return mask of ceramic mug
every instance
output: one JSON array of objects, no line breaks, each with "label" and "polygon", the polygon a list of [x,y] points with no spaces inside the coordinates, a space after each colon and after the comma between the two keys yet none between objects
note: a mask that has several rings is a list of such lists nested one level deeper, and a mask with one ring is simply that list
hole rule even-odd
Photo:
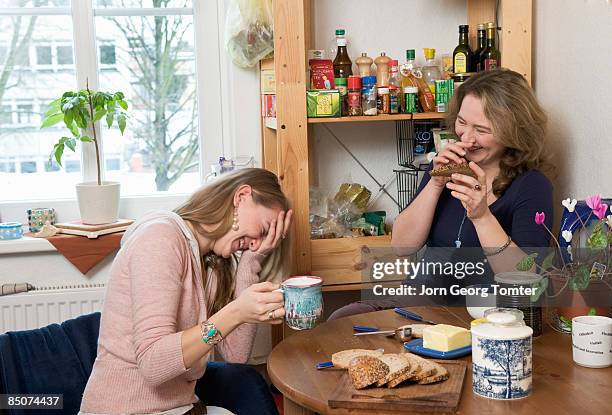
[{"label": "ceramic mug", "polygon": [[601,316],[581,316],[572,318],[572,339],[573,359],[576,364],[587,367],[596,368],[604,368],[612,365],[612,318]]},{"label": "ceramic mug", "polygon": [[285,280],[281,285],[281,290],[284,296],[285,320],[288,326],[295,330],[306,330],[314,328],[321,317],[323,312],[322,287],[322,278],[311,276],[297,276]]}]

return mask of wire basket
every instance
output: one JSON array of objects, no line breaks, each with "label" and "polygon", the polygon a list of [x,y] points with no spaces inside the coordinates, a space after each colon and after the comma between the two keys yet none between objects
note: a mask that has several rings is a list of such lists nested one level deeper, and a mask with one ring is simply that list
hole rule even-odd
[{"label": "wire basket", "polygon": [[411,203],[415,196],[419,181],[419,172],[425,170],[426,165],[420,167],[422,168],[408,168],[399,170],[395,170],[397,182],[398,200],[398,207],[400,213]]},{"label": "wire basket", "polygon": [[399,165],[406,168],[416,169],[418,167],[414,165],[415,153],[425,154],[433,148],[433,136],[432,129],[441,127],[442,120],[403,120],[396,122],[396,139],[398,162]]}]

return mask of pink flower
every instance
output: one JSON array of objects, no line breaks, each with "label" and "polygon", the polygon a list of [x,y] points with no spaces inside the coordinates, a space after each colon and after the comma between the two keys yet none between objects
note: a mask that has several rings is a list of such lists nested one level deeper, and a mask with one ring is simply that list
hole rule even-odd
[{"label": "pink flower", "polygon": [[540,225],[544,224],[545,218],[545,213],[543,212],[536,212],[535,217],[535,223],[539,225]]},{"label": "pink flower", "polygon": [[601,196],[599,195],[594,195],[589,197],[585,200],[588,207],[589,207],[593,210],[599,209],[599,208],[601,204]]},{"label": "pink flower", "polygon": [[593,209],[593,212],[600,220],[604,218],[607,210],[608,206],[607,204],[600,204],[598,207]]}]

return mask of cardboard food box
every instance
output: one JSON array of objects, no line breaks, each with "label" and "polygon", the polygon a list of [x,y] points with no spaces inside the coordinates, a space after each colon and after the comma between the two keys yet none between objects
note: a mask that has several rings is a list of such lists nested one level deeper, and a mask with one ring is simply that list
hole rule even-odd
[{"label": "cardboard food box", "polygon": [[261,89],[261,94],[275,94],[275,71],[272,69],[265,69],[260,71]]},{"label": "cardboard food box", "polygon": [[338,90],[307,90],[307,117],[340,117],[341,113],[340,100],[340,95]]},{"label": "cardboard food box", "polygon": [[261,104],[262,112],[262,117],[269,117],[273,118],[276,117],[276,95],[262,95],[262,100]]}]

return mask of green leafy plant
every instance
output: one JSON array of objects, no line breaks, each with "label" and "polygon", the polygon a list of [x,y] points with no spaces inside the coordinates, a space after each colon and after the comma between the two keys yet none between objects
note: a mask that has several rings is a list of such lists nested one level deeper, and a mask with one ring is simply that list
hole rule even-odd
[{"label": "green leafy plant", "polygon": [[72,136],[63,136],[55,144],[49,158],[49,163],[54,158],[61,167],[63,154],[66,147],[75,152],[77,141],[94,143],[96,153],[97,175],[97,184],[101,185],[100,147],[95,127],[95,123],[104,118],[108,127],[111,128],[115,122],[123,136],[126,127],[128,118],[128,104],[122,92],[111,93],[99,91],[91,91],[88,86],[79,92],[67,91],[59,98],[50,103],[40,128],[47,128],[55,125],[63,121]]},{"label": "green leafy plant", "polygon": [[[577,200],[565,199],[562,204],[570,213],[575,212],[581,226],[577,232],[579,239],[583,230],[587,235],[584,248],[580,248],[580,240],[577,241],[578,252],[573,253],[571,244],[574,234],[566,229],[560,235],[568,245],[566,249],[570,262],[566,263],[559,241],[545,224],[545,213],[537,212],[535,216],[536,224],[543,226],[551,236],[556,245],[557,249],[550,252],[543,260],[541,264],[536,263],[537,253],[530,254],[522,258],[516,265],[516,269],[520,271],[530,271],[535,265],[536,271],[545,277],[552,275],[562,276],[565,280],[565,284],[555,296],[559,295],[566,287],[573,291],[580,291],[588,288],[591,280],[596,277],[590,274],[597,272],[597,266],[603,272],[612,270],[612,215],[607,215],[609,205],[602,203],[601,196],[595,195],[586,199],[586,204],[591,210],[585,221],[575,210]],[[555,262],[557,252],[559,255],[559,262]],[[607,281],[602,281],[607,285]]]}]

